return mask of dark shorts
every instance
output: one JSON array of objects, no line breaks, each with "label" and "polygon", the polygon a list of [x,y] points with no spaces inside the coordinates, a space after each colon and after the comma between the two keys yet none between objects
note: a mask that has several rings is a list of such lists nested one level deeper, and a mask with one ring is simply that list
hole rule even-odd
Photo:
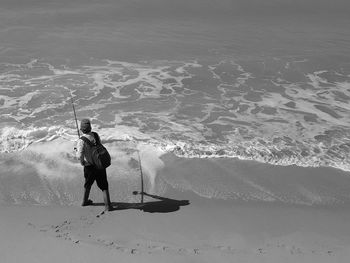
[{"label": "dark shorts", "polygon": [[93,166],[84,166],[84,172],[85,182],[84,187],[86,188],[90,188],[96,179],[97,186],[103,191],[104,190],[108,190],[108,183],[107,178],[106,169],[97,169]]}]

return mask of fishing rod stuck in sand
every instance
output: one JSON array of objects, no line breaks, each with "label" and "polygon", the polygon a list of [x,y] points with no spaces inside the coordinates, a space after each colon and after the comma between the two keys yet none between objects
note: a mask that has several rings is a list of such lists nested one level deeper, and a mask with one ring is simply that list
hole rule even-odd
[{"label": "fishing rod stuck in sand", "polygon": [[[140,156],[139,151],[138,149],[137,151],[139,163],[140,172],[141,182],[141,189],[140,193],[141,197],[141,204],[143,204],[144,200],[144,187],[143,176],[142,165]],[[136,191],[134,191],[133,194],[136,195],[134,194],[138,192]]]}]

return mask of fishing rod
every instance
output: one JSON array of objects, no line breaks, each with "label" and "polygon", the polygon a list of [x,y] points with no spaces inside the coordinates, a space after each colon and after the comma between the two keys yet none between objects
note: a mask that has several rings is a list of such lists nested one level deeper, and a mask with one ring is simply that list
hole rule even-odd
[{"label": "fishing rod", "polygon": [[80,139],[80,133],[79,131],[77,118],[74,104],[73,97],[71,90],[70,89],[71,101],[74,114],[75,122],[78,136]]},{"label": "fishing rod", "polygon": [[139,152],[139,150],[137,150],[139,163],[140,172],[141,180],[141,193],[140,191],[141,197],[141,204],[143,204],[144,200],[144,189],[143,174],[141,160]]}]

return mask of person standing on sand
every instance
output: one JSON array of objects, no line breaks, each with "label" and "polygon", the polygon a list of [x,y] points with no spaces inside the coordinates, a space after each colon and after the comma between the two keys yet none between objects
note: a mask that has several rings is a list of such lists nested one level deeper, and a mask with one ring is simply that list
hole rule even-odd
[{"label": "person standing on sand", "polygon": [[91,160],[89,153],[91,156],[91,147],[88,142],[84,141],[84,137],[88,139],[94,145],[101,142],[99,136],[96,132],[92,132],[91,123],[89,119],[81,119],[80,129],[83,134],[78,141],[77,148],[77,156],[79,159],[81,164],[84,168],[84,176],[85,180],[84,187],[84,194],[83,199],[82,206],[86,206],[90,205],[94,202],[88,198],[89,196],[92,185],[96,179],[97,186],[103,191],[103,197],[106,211],[112,211],[112,206],[110,200],[108,185],[106,169],[99,169],[94,165],[87,160]]}]

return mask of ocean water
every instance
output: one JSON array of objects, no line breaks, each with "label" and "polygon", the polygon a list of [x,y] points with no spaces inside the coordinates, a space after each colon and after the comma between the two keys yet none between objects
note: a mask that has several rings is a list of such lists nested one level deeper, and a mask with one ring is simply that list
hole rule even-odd
[{"label": "ocean water", "polygon": [[[130,193],[139,187],[139,165],[137,151],[141,154],[142,166],[147,178],[147,191],[163,194],[169,186],[192,191],[209,198],[236,198],[303,203],[328,203],[332,200],[347,202],[346,187],[339,193],[339,188],[330,184],[326,190],[314,190],[302,184],[308,173],[294,178],[300,183],[293,193],[282,198],[262,183],[273,179],[266,176],[249,181],[249,189],[244,186],[237,192],[237,171],[241,160],[256,161],[262,165],[284,166],[337,168],[340,172],[329,173],[343,178],[343,172],[350,172],[350,39],[349,18],[350,4],[345,1],[308,0],[304,1],[276,0],[259,1],[221,0],[213,1],[201,0],[93,1],[85,0],[73,1],[6,1],[0,0],[0,167],[0,202],[10,203],[71,204],[81,200],[82,171],[74,156],[73,150],[77,137],[71,101],[72,95],[79,119],[88,117],[112,154],[114,164],[108,169],[114,198],[120,200],[134,200]],[[191,162],[218,168],[219,174],[213,173],[190,183],[182,177],[169,179],[165,173],[164,154],[172,154],[174,158],[170,165]],[[209,190],[214,182],[219,182],[213,191]],[[94,189],[93,195],[99,195],[98,190]]]}]

